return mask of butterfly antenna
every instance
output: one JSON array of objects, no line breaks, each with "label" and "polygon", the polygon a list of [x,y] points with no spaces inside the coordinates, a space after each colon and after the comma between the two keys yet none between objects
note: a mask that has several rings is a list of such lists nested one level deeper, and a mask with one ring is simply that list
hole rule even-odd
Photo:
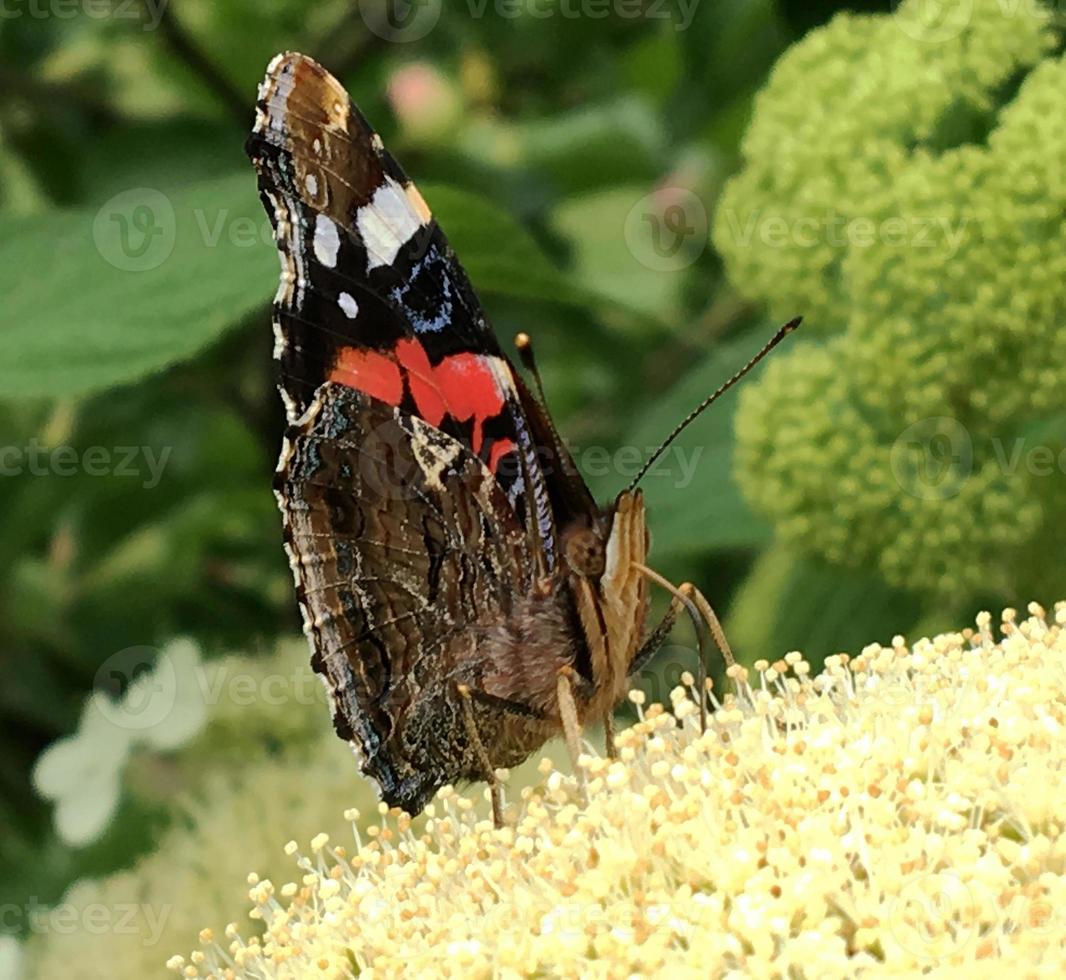
[{"label": "butterfly antenna", "polygon": [[531,375],[535,382],[540,402],[543,406],[547,404],[542,380],[536,362],[531,338],[526,332],[519,332],[514,339],[514,343],[524,367]]},{"label": "butterfly antenna", "polygon": [[682,420],[647,460],[637,475],[626,488],[626,492],[632,492],[640,482],[680,434],[722,395],[742,379],[790,333],[798,327],[802,321],[803,317],[796,317],[781,327],[760,351],[745,365],[695,408]]},{"label": "butterfly antenna", "polygon": [[565,508],[583,511],[593,506],[588,490],[548,410],[544,387],[536,362],[531,338],[523,331],[515,336],[514,342],[524,368],[533,378],[536,390],[536,396],[522,383],[522,393],[537,410],[531,413],[530,421],[534,432],[534,438],[542,444],[540,448],[551,452],[559,477],[546,487],[550,495],[562,495],[558,503]]},{"label": "butterfly antenna", "polygon": [[526,332],[519,332],[514,339],[515,346],[519,354],[522,365],[533,378],[540,404],[543,409],[544,421],[549,430],[549,434],[561,456],[563,443],[553,420],[547,409],[547,401],[541,375],[537,366],[531,338]]}]

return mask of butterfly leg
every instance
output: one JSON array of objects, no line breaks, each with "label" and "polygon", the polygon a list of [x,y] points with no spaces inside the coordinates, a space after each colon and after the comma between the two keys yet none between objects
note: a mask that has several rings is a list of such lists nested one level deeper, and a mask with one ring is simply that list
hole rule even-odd
[{"label": "butterfly leg", "polygon": [[[711,634],[723,658],[728,673],[736,664],[732,650],[716,613],[702,592],[690,583],[684,583],[682,590],[687,584],[691,600],[698,609]],[[706,690],[707,686],[705,660],[701,649],[700,659],[701,673],[699,684],[701,733],[706,731]],[[735,677],[734,684],[739,684]]]},{"label": "butterfly leg", "polygon": [[575,777],[578,783],[580,800],[586,805],[588,800],[587,787],[584,770],[578,764],[581,751],[581,728],[574,695],[575,673],[571,667],[564,667],[559,670],[557,681],[557,699],[567,747]]},{"label": "butterfly leg", "polygon": [[700,611],[710,630],[711,634],[723,657],[727,670],[737,665],[730,645],[719,620],[709,602],[701,591],[690,583],[686,583],[691,591],[691,597]]},{"label": "butterfly leg", "polygon": [[[737,665],[733,653],[717,614],[703,593],[691,583],[684,583],[678,591],[689,600],[686,606],[692,616],[692,605],[694,604],[707,627],[725,663],[727,672]],[[699,690],[700,694],[700,708],[701,732],[706,731],[706,659],[703,651],[701,634]]]},{"label": "butterfly leg", "polygon": [[467,684],[458,684],[457,689],[462,705],[464,723],[468,738],[483,768],[485,778],[490,788],[491,801],[494,825],[498,829],[503,826],[503,793],[501,784],[478,732],[472,708],[472,692]]},{"label": "butterfly leg", "polygon": [[[544,720],[550,716],[533,706],[496,696],[459,682],[456,686],[463,705],[464,725],[492,791],[494,822],[502,827],[502,788],[477,729],[471,702],[477,700],[523,717]],[[578,784],[581,801],[587,804],[587,788],[583,770],[578,765],[581,749],[581,728],[573,690],[587,684],[568,666],[558,671],[557,692],[559,711],[567,747]]]},{"label": "butterfly leg", "polygon": [[[683,606],[683,600],[675,596],[669,609],[655,629],[647,636],[631,662],[628,673],[631,678],[643,669],[659,649],[674,626]],[[713,639],[721,652],[728,668],[736,665],[732,651],[719,620],[709,602],[700,590],[691,583],[685,582],[676,591],[685,596],[695,605],[711,632]],[[687,607],[691,618],[693,616],[692,608]]]},{"label": "butterfly leg", "polygon": [[706,731],[706,634],[705,625],[710,629],[724,656],[729,667],[733,664],[732,654],[718,620],[706,598],[692,583],[686,582],[679,587],[675,586],[652,569],[641,566],[642,572],[673,595],[671,606],[663,620],[648,638],[634,659],[630,671],[630,675],[645,664],[665,638],[674,624],[682,608],[688,613],[696,631],[698,645],[697,682],[701,734]]},{"label": "butterfly leg", "polygon": [[604,727],[604,733],[605,751],[608,757],[612,759],[617,758],[617,751],[615,743],[615,735],[613,707],[605,713],[603,721]]},{"label": "butterfly leg", "polygon": [[[649,633],[632,659],[628,671],[628,676],[633,677],[641,671],[659,650],[674,627],[683,607],[680,599],[674,598],[669,608],[657,626]],[[678,590],[683,592],[685,584]]]},{"label": "butterfly leg", "polygon": [[[675,598],[663,618],[651,633],[646,637],[630,663],[627,675],[630,679],[638,674],[658,651],[675,624],[682,607],[681,602]],[[604,728],[605,750],[608,757],[614,759],[617,755],[614,737],[615,734],[613,708],[604,715]]]}]

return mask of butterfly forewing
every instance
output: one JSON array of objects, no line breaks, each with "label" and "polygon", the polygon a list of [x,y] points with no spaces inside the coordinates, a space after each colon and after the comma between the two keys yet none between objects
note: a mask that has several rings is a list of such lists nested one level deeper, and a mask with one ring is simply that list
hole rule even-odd
[{"label": "butterfly forewing", "polygon": [[610,532],[610,514],[598,511],[544,409],[530,394],[502,351],[462,267],[425,202],[336,80],[310,58],[286,53],[272,61],[260,90],[255,125],[248,146],[281,257],[281,278],[274,304],[275,352],[289,425],[274,485],[284,517],[286,543],[315,665],[333,696],[336,731],[354,745],[386,801],[416,812],[443,783],[485,776],[485,754],[474,752],[457,685],[477,693],[474,722],[494,766],[515,764],[558,729],[557,679],[561,670],[575,669],[594,695],[581,703],[600,712],[620,691],[617,679],[596,686],[609,661],[624,662],[630,650],[608,650],[610,604],[595,583],[572,584],[563,555],[563,527]]}]

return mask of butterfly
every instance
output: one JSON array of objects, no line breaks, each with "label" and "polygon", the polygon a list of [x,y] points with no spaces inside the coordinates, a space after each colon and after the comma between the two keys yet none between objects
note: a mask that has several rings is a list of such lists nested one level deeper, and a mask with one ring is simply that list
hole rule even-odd
[{"label": "butterfly", "polygon": [[495,769],[514,766],[564,729],[573,746],[575,727],[605,719],[670,629],[684,596],[680,595],[659,627],[647,631],[649,542],[642,493],[633,486],[605,505],[596,503],[542,403],[504,352],[461,265],[426,202],[334,77],[306,55],[283,53],[272,61],[259,91],[255,124],[247,145],[280,255],[281,275],[273,309],[275,352],[288,424],[275,478],[285,541],[315,668],[330,692],[335,732],[350,743],[387,803],[417,814],[442,785],[484,779],[495,785]]}]

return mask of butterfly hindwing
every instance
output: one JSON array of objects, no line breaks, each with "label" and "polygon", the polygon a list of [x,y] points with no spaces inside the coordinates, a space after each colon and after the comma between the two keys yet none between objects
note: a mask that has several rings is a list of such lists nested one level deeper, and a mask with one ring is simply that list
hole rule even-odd
[{"label": "butterfly hindwing", "polygon": [[313,662],[331,692],[336,730],[359,749],[365,771],[376,779],[387,802],[416,812],[443,782],[472,775],[464,770],[466,732],[454,705],[454,683],[460,679],[480,683],[477,630],[507,617],[512,598],[529,592],[534,575],[523,533],[504,493],[486,466],[460,443],[421,420],[342,384],[325,383],[299,423],[291,425],[279,466],[279,495],[285,515],[287,551],[294,569],[306,628],[315,652]]}]

